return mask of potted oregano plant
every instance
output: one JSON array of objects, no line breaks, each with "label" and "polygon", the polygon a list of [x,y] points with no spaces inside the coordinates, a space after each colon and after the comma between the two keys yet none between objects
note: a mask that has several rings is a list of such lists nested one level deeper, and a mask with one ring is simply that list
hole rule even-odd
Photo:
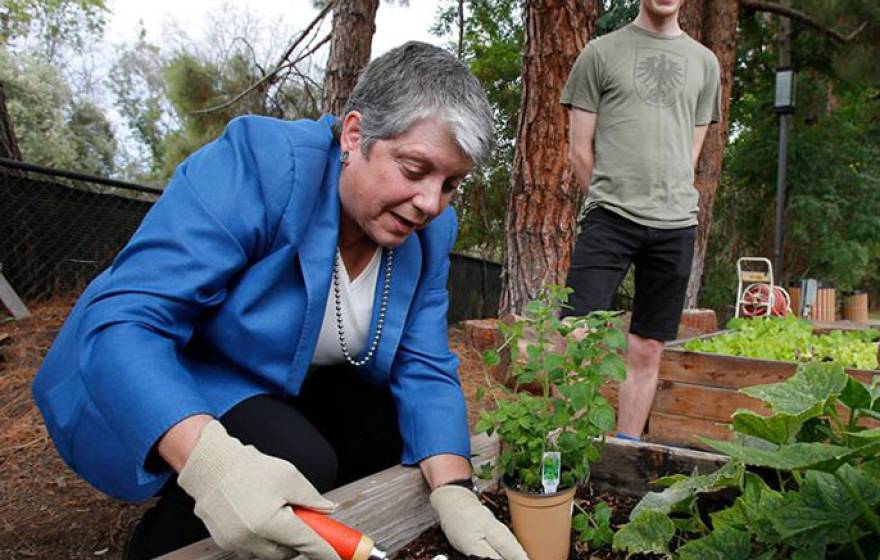
[{"label": "potted oregano plant", "polygon": [[[537,395],[505,387],[485,377],[495,406],[481,414],[475,431],[498,435],[501,447],[496,464],[487,467],[487,476],[496,468],[509,499],[513,530],[532,560],[563,560],[567,558],[570,540],[572,503],[577,486],[588,479],[590,462],[598,460],[605,435],[615,428],[615,411],[599,390],[606,381],[625,379],[625,364],[620,354],[625,342],[617,312],[596,312],[584,317],[558,318],[571,290],[565,287],[547,286],[526,308],[524,317],[509,324],[499,323],[502,336],[502,346],[484,354],[484,362],[491,367],[501,363],[502,352],[509,352],[511,373],[517,385],[537,384],[541,389]],[[479,391],[478,398],[483,399],[483,391]]]}]

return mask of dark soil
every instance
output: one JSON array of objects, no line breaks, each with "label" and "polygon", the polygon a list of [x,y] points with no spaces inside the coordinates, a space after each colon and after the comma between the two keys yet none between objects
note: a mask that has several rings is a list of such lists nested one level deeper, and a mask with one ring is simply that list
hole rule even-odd
[{"label": "dark soil", "polygon": [[[471,560],[476,557],[465,556],[454,550],[438,526],[424,532],[421,536],[394,555],[393,560],[431,560],[438,555],[443,555],[450,560]],[[612,507],[612,527],[615,531],[621,525],[627,522],[629,514],[638,501],[636,498],[622,497],[606,493],[596,493],[591,486],[579,489],[575,503],[590,512],[597,500],[603,500]],[[574,531],[568,560],[601,560],[626,558],[625,554],[613,552],[608,545],[595,550],[589,550],[587,546],[577,541]],[[496,516],[506,524],[510,522],[507,499],[502,492],[485,492],[480,499]],[[631,558],[649,558],[637,555]]]}]

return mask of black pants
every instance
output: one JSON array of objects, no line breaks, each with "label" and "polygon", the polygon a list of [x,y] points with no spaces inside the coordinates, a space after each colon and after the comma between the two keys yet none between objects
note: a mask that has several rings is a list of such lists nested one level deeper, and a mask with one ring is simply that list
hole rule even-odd
[{"label": "black pants", "polygon": [[643,337],[663,341],[671,340],[676,337],[684,304],[693,255],[696,226],[674,229],[659,229],[641,225],[600,207],[592,210],[581,221],[581,230],[576,241],[566,284],[574,290],[569,303],[573,307],[562,315],[585,315],[592,311],[609,309],[618,288],[631,264],[635,264],[635,295],[629,332]]},{"label": "black pants", "polygon": [[[380,388],[363,381],[353,367],[347,365],[316,368],[311,371],[298,397],[259,395],[241,402],[221,417],[220,421],[231,435],[267,454],[290,461],[322,493],[399,463],[402,449],[395,404],[387,388]],[[209,533],[201,521],[193,512],[195,501],[183,491],[173,477],[160,492],[158,503],[145,513],[130,535],[124,554],[124,560],[151,559],[207,537]]]}]

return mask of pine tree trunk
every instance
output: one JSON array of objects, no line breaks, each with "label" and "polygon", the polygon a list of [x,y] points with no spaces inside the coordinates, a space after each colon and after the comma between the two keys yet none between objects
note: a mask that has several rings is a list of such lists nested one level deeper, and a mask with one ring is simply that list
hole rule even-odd
[{"label": "pine tree trunk", "polygon": [[722,117],[721,122],[710,125],[696,170],[695,185],[700,194],[698,225],[691,271],[685,307],[692,308],[697,306],[712,219],[713,206],[721,175],[722,163],[727,137],[730,96],[736,56],[736,32],[740,0],[689,0],[684,3],[680,17],[680,23],[685,32],[711,49],[718,59],[721,73]]},{"label": "pine tree trunk", "polygon": [[2,82],[0,82],[0,157],[22,161],[22,156],[18,147],[16,138],[11,118],[9,115],[7,107],[4,87]]},{"label": "pine tree trunk", "polygon": [[323,113],[341,116],[346,102],[357,81],[358,73],[370,61],[372,38],[375,31],[375,19],[379,0],[337,0],[333,12],[331,46],[323,85],[322,108]]},{"label": "pine tree trunk", "polygon": [[568,160],[568,113],[558,100],[576,58],[594,33],[598,11],[598,0],[527,0],[524,6],[525,28],[522,98],[511,187],[507,207],[505,274],[500,312],[520,313],[543,285],[564,283],[573,247],[578,209],[586,193],[578,187]]}]

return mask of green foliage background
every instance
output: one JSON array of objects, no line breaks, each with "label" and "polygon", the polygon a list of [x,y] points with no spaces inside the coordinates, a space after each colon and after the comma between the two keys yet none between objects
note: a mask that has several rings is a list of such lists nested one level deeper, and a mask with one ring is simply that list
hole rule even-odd
[{"label": "green foliage background", "polygon": [[[798,7],[835,29],[856,28],[855,22],[868,22],[855,45],[840,46],[812,30],[795,25],[792,40],[792,62],[798,72],[797,105],[789,138],[786,205],[784,212],[784,278],[791,283],[805,276],[834,283],[839,291],[866,289],[876,291],[880,266],[880,73],[876,64],[880,24],[880,9],[875,3],[854,1],[837,3],[805,2]],[[775,68],[778,64],[776,17],[769,20],[761,13],[744,13],[740,19],[737,59],[730,110],[730,139],[725,156],[723,174],[716,203],[701,295],[701,305],[726,311],[735,298],[735,259],[741,256],[772,256],[773,249],[779,122],[772,109]]]},{"label": "green foliage background", "polygon": [[[144,35],[117,50],[115,64],[102,82],[133,138],[121,140],[107,118],[106,99],[100,103],[87,83],[72,74],[70,62],[100,40],[111,7],[103,0],[8,0],[0,5],[0,73],[22,152],[27,161],[162,186],[181,159],[219,134],[228,120],[245,112],[292,118],[317,117],[321,71],[255,91],[234,107],[205,115],[194,112],[229,99],[261,76],[275,56],[253,51],[258,38],[276,35],[287,42],[291,29],[269,30],[268,23],[242,34],[235,27],[241,15],[220,13],[212,23],[215,40],[204,46],[186,42],[161,48]],[[798,72],[798,96],[788,153],[788,191],[785,212],[785,278],[791,282],[805,276],[833,282],[839,290],[868,289],[874,302],[880,300],[880,64],[880,4],[873,0],[800,0],[795,8],[843,34],[861,30],[846,46],[831,41],[828,36],[796,22],[792,26],[792,61]],[[701,293],[701,305],[725,312],[734,301],[736,257],[772,255],[778,135],[778,120],[772,109],[774,69],[778,64],[778,17],[743,9],[739,22],[737,59],[730,110],[730,134],[715,209]],[[461,216],[457,250],[497,260],[504,258],[506,206],[520,102],[523,36],[522,3],[518,0],[464,0],[464,29],[458,29],[458,0],[440,0],[433,32],[449,39],[449,49],[462,57],[485,87],[494,110],[497,147],[491,164],[468,179],[455,203]],[[597,33],[601,35],[627,24],[638,12],[639,0],[603,0]]]}]

